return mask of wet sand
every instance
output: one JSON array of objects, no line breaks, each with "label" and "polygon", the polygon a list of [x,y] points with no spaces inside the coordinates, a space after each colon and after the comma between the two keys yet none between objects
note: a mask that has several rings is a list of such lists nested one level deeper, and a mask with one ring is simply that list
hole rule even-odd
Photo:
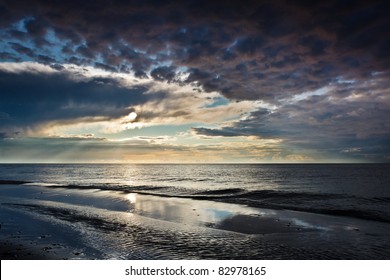
[{"label": "wet sand", "polygon": [[277,210],[257,208],[234,204],[181,198],[170,198],[158,196],[96,190],[80,190],[17,185],[2,185],[0,189],[0,259],[390,259],[390,224],[381,222],[287,210]]}]

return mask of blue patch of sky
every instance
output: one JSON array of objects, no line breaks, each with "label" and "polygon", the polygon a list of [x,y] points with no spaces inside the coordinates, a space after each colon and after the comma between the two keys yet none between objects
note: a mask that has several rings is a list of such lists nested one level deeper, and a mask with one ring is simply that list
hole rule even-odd
[{"label": "blue patch of sky", "polygon": [[[61,40],[57,38],[54,31],[50,29],[46,32],[44,39],[50,44],[41,48],[37,48],[33,40],[27,37],[28,35],[26,27],[26,23],[35,19],[32,17],[27,17],[29,18],[24,18],[17,22],[13,24],[8,28],[4,29],[0,31],[0,36],[8,39],[0,41],[0,48],[3,52],[7,52],[16,57],[21,61],[32,61],[36,58],[18,52],[12,48],[12,43],[16,43],[21,45],[32,50],[33,53],[38,56],[39,55],[49,56],[59,62],[65,62],[66,56],[62,52],[62,48],[67,44],[68,40]],[[26,33],[26,39],[22,39],[14,38],[10,37],[8,33],[11,30],[15,30]]]},{"label": "blue patch of sky", "polygon": [[133,48],[134,52],[141,54],[144,54],[144,56],[147,52],[138,48]]},{"label": "blue patch of sky", "polygon": [[[16,56],[17,53],[12,49],[8,43],[8,42],[1,40],[0,41],[0,52],[9,53],[11,55]],[[12,62],[14,61],[11,57],[7,58],[3,57],[5,58],[0,58],[0,62]],[[4,32],[0,32],[0,37],[4,38]]]},{"label": "blue patch of sky", "polygon": [[121,54],[120,50],[115,48],[110,44],[109,43],[108,48],[111,54],[117,56],[121,56]]},{"label": "blue patch of sky", "polygon": [[175,72],[176,76],[176,80],[178,81],[185,82],[190,74],[190,73],[186,72],[188,71],[188,67],[184,66],[180,66],[176,68]]},{"label": "blue patch of sky", "polygon": [[15,23],[10,25],[10,27],[0,30],[0,36],[4,39],[0,41],[0,46],[2,51],[5,51],[13,54],[17,54],[17,52],[12,49],[10,44],[8,43],[21,43],[21,40],[19,40],[15,38],[11,38],[8,32],[15,30],[20,32],[27,33],[27,31],[25,27],[26,22],[35,19],[33,18],[23,18]]},{"label": "blue patch of sky", "polygon": [[154,61],[156,62],[152,64],[149,70],[150,70],[150,72],[157,68],[164,67],[168,67],[172,65],[172,61],[170,60],[166,60],[164,61]]},{"label": "blue patch of sky", "polygon": [[[6,41],[2,41],[0,44],[0,48],[2,51],[3,52],[7,52],[13,55],[19,59],[21,61],[33,61],[34,59],[26,54],[20,53],[16,51],[12,48],[12,43],[16,43],[28,48],[32,49],[33,52],[35,47],[34,43],[30,40],[26,41],[22,41],[17,39],[11,39],[13,40]],[[2,36],[2,35],[0,32],[0,36]]]},{"label": "blue patch of sky", "polygon": [[105,62],[105,61],[102,54],[100,53],[98,53],[95,57],[94,61],[98,63],[100,63],[104,64]]},{"label": "blue patch of sky", "polygon": [[129,44],[129,43],[122,39],[118,42],[127,48],[131,49],[133,51],[138,54],[146,55],[147,53],[147,51],[141,49],[133,46]]},{"label": "blue patch of sky", "polygon": [[49,29],[46,34],[45,37],[46,41],[50,42],[50,47],[46,47],[45,49],[47,50],[49,55],[54,58],[57,62],[65,62],[67,58],[67,54],[66,56],[62,51],[62,50],[69,42],[69,40],[60,40],[56,35],[54,31],[55,30]]},{"label": "blue patch of sky", "polygon": [[189,68],[185,66],[180,66],[176,68],[176,72],[179,73],[186,73],[187,72]]},{"label": "blue patch of sky", "polygon": [[81,59],[82,57],[83,59],[83,57],[77,54],[77,49],[81,47],[87,47],[87,43],[86,40],[83,39],[79,44],[68,44],[67,47],[70,48],[75,55],[76,56]]},{"label": "blue patch of sky", "polygon": [[207,105],[203,108],[213,108],[223,106],[230,104],[230,100],[222,96],[220,97],[218,97],[213,99],[213,103]]},{"label": "blue patch of sky", "polygon": [[[9,32],[10,31],[15,30],[21,32],[27,33],[27,31],[25,27],[27,21],[33,20],[35,18],[29,17],[20,20],[12,24],[7,28],[1,29],[0,32],[0,38],[2,38],[2,40],[0,40],[0,48],[1,52],[9,53],[13,56],[14,56],[23,61],[31,61],[31,59],[28,55],[20,54],[12,48],[10,43],[16,43],[24,45],[22,41],[15,38],[11,38]],[[15,60],[11,59],[1,59],[0,61],[3,62],[11,62]],[[30,42],[30,46],[25,46],[30,48],[34,45]]]},{"label": "blue patch of sky", "polygon": [[13,29],[16,29],[18,31],[27,33],[26,24],[27,23],[31,21],[35,20],[35,17],[26,17],[11,25],[12,30]]},{"label": "blue patch of sky", "polygon": [[336,82],[340,84],[352,84],[356,83],[356,80],[349,79],[345,79],[342,77],[338,77],[337,79],[336,77]]}]

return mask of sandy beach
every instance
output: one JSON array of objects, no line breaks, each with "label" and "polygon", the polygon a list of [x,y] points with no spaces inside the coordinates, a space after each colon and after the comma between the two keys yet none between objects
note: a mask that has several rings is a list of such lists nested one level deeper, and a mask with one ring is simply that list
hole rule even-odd
[{"label": "sandy beach", "polygon": [[264,209],[235,204],[183,198],[172,198],[115,191],[68,189],[26,185],[11,185],[3,184],[0,193],[0,237],[1,259],[386,259],[390,258],[390,225],[386,223],[347,217],[342,217],[287,210]]}]

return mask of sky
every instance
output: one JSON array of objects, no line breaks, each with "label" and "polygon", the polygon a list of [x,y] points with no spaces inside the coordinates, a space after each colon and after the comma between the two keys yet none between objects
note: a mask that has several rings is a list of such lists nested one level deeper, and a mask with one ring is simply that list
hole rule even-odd
[{"label": "sky", "polygon": [[390,162],[390,5],[388,1],[354,1],[350,0],[300,1],[195,0],[191,1],[90,1],[0,0],[0,163],[33,162],[138,163],[319,163]]}]

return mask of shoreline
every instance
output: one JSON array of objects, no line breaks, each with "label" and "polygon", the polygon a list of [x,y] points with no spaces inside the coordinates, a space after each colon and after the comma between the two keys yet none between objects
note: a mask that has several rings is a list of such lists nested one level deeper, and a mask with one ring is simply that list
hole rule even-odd
[{"label": "shoreline", "polygon": [[167,197],[110,191],[50,188],[31,186],[8,187],[4,184],[0,194],[0,238],[1,259],[8,259],[390,259],[390,224],[353,218],[327,215],[296,211],[259,208],[229,203],[173,197]]}]

